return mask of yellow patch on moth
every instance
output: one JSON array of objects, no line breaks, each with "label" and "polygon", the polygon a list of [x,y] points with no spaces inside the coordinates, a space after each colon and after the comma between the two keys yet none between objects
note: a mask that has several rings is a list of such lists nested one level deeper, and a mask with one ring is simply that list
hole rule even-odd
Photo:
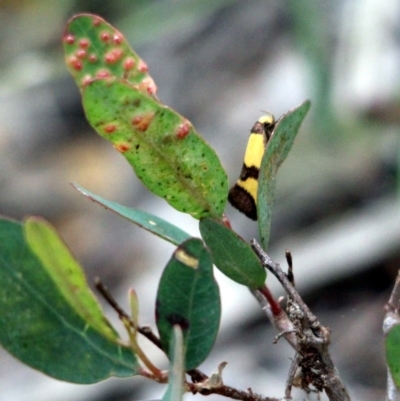
[{"label": "yellow patch on moth", "polygon": [[272,114],[267,114],[260,117],[253,126],[249,137],[245,153],[244,160],[239,180],[236,183],[230,190],[228,195],[228,199],[231,204],[240,211],[253,220],[257,220],[257,211],[256,207],[257,203],[258,180],[259,171],[264,154],[266,145],[272,134],[275,124],[275,120]]},{"label": "yellow patch on moth", "polygon": [[180,248],[175,251],[174,257],[179,261],[189,267],[196,269],[198,268],[199,260],[196,258],[190,255],[183,249]]},{"label": "yellow patch on moth", "polygon": [[245,154],[244,161],[245,166],[248,167],[254,166],[260,169],[262,158],[264,154],[265,148],[265,139],[263,134],[251,133],[248,142]]},{"label": "yellow patch on moth", "polygon": [[258,180],[257,180],[253,178],[248,178],[244,181],[240,180],[237,181],[237,185],[246,190],[254,200],[255,204],[257,202]]}]

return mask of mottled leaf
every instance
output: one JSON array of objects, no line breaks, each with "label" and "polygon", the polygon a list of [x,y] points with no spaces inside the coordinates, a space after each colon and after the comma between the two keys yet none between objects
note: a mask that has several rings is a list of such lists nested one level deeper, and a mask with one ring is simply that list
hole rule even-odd
[{"label": "mottled leaf", "polygon": [[96,80],[87,85],[83,92],[83,103],[87,119],[100,135],[112,143],[116,150],[122,153],[133,168],[138,177],[153,193],[164,198],[171,206],[196,218],[207,216],[221,217],[225,206],[228,190],[227,177],[214,150],[197,134],[191,124],[176,112],[140,91],[128,83],[120,80]]},{"label": "mottled leaf", "polygon": [[78,14],[69,21],[63,35],[63,40],[66,63],[77,84],[81,90],[93,79],[100,78],[114,77],[125,79],[136,86],[140,90],[153,95],[156,91],[156,87],[152,79],[147,72],[147,65],[129,46],[123,35],[116,29],[99,16],[90,14]]}]

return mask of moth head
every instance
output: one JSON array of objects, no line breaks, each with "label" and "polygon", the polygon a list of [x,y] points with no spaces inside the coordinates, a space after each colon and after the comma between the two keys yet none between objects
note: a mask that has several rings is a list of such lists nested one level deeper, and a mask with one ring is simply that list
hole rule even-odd
[{"label": "moth head", "polygon": [[275,119],[273,115],[269,113],[264,114],[266,115],[261,116],[258,120],[256,124],[258,124],[259,128],[258,129],[259,131],[264,132],[266,141],[268,141],[270,138],[274,129],[275,125]]},{"label": "moth head", "polygon": [[273,126],[275,123],[275,119],[273,115],[268,113],[259,118],[258,121],[260,123],[266,128]]}]

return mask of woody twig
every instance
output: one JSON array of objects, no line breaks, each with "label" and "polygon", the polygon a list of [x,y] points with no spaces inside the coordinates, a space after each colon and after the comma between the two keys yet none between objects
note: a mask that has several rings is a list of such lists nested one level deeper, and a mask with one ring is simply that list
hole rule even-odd
[{"label": "woody twig", "polygon": [[[400,271],[399,271],[396,279],[394,287],[389,300],[385,307],[386,313],[383,322],[383,332],[385,339],[393,327],[400,324]],[[394,382],[392,375],[390,371],[389,366],[387,366],[387,382],[386,401],[397,401],[400,397],[400,393],[397,388]]]},{"label": "woody twig", "polygon": [[[288,379],[285,394],[285,399],[290,399],[291,386],[296,386],[301,388],[307,392],[314,391],[320,392],[325,391],[330,401],[350,401],[350,398],[331,359],[328,349],[330,341],[330,330],[322,325],[304,302],[299,294],[293,285],[294,279],[290,275],[294,273],[289,272],[289,276],[282,270],[279,264],[275,263],[254,239],[250,242],[254,250],[264,267],[270,271],[278,280],[288,295],[287,310],[287,314],[293,325],[293,330],[297,340],[296,348],[295,365],[291,367],[290,377]],[[291,265],[291,256],[288,264]]]}]

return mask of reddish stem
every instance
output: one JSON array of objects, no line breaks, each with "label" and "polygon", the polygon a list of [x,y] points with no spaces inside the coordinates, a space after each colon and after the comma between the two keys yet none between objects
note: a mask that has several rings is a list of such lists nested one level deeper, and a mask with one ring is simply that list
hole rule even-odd
[{"label": "reddish stem", "polygon": [[225,226],[230,229],[232,229],[231,225],[229,220],[225,214],[225,212],[222,217],[222,221]]},{"label": "reddish stem", "polygon": [[269,303],[271,311],[274,316],[277,316],[282,313],[282,310],[279,304],[274,298],[268,287],[265,285],[257,290],[259,291],[259,292],[263,294],[263,295]]}]

